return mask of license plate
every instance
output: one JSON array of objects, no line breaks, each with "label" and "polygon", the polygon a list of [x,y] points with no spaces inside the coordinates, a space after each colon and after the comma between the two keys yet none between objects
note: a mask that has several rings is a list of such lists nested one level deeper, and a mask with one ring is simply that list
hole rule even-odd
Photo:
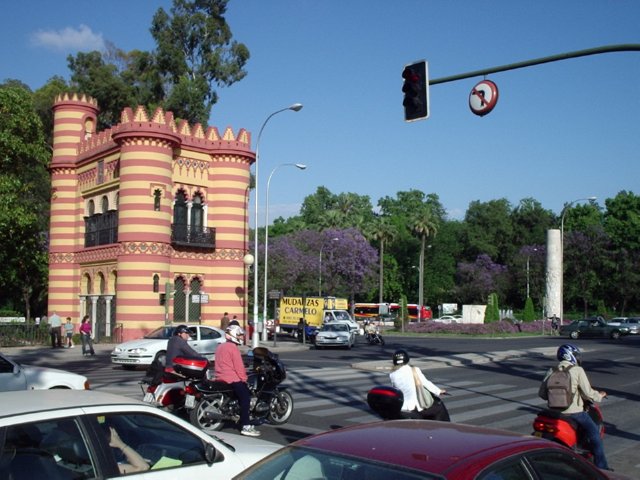
[{"label": "license plate", "polygon": [[144,395],[143,400],[143,402],[148,403],[155,403],[155,397],[153,393],[149,392],[148,392]]},{"label": "license plate", "polygon": [[187,394],[185,397],[185,407],[189,409],[191,409],[195,407],[195,396]]}]

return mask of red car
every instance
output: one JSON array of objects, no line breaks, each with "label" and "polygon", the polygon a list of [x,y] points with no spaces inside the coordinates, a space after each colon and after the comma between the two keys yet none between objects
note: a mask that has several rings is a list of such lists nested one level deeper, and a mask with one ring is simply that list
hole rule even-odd
[{"label": "red car", "polygon": [[395,420],[360,425],[331,431],[301,439],[281,449],[238,475],[235,479],[258,480],[318,480],[322,479],[341,480],[405,480],[428,479],[475,480],[546,480],[550,479],[583,480],[630,479],[619,474],[601,471],[588,461],[561,445],[540,438],[499,430],[460,424],[420,420]]}]

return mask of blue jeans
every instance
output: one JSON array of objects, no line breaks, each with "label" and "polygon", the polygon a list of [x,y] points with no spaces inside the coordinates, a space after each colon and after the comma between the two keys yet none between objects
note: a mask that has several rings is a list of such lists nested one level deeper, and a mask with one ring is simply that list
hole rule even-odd
[{"label": "blue jeans", "polygon": [[594,464],[599,468],[608,470],[609,468],[604,452],[604,449],[598,426],[596,424],[590,416],[588,412],[584,411],[579,413],[568,415],[579,424],[590,443],[590,448],[594,458]]}]

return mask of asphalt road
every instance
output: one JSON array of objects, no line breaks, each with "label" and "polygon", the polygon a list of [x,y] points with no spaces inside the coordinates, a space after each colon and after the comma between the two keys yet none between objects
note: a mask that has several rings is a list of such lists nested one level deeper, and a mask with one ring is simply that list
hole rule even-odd
[{"label": "asphalt road", "polygon": [[[375,384],[388,384],[388,369],[393,351],[401,347],[407,349],[414,364],[419,365],[430,379],[452,393],[444,399],[453,421],[501,428],[529,435],[535,412],[545,403],[536,396],[539,383],[545,371],[556,362],[554,356],[557,346],[568,341],[554,337],[484,339],[385,336],[387,344],[383,347],[366,345],[361,338],[352,350],[329,349],[320,351],[287,339],[279,339],[274,349],[272,340],[263,344],[277,352],[289,370],[285,384],[294,395],[295,405],[294,414],[287,424],[280,426],[264,425],[260,427],[265,439],[285,444],[307,435],[352,424],[378,420],[366,404],[366,392]],[[603,404],[606,427],[605,449],[610,463],[616,470],[635,478],[640,478],[640,461],[637,456],[640,427],[640,381],[638,375],[640,338],[625,338],[620,341],[598,340],[580,340],[572,342],[584,350],[584,364],[593,385],[609,392],[609,397]],[[122,394],[139,399],[142,395],[138,382],[145,372],[123,370],[110,364],[108,355],[112,345],[97,345],[97,357],[82,357],[78,348],[71,350],[55,350],[48,348],[2,350],[26,363],[52,366],[85,374],[92,381],[92,388]]]}]

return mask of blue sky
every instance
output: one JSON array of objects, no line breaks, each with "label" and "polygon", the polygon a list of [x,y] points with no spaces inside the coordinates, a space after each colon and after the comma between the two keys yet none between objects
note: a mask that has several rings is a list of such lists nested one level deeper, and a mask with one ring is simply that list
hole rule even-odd
[{"label": "blue sky", "polygon": [[[304,198],[322,185],[334,193],[351,192],[369,196],[374,207],[380,198],[411,189],[437,194],[451,218],[462,218],[470,202],[506,198],[515,206],[524,198],[533,197],[558,214],[566,202],[595,195],[601,205],[622,190],[640,193],[640,52],[604,54],[489,75],[499,88],[499,101],[494,111],[483,118],[473,115],[468,106],[469,93],[480,77],[431,86],[431,118],[413,123],[403,122],[401,73],[404,65],[418,59],[428,59],[431,79],[598,46],[640,42],[640,2],[633,0],[487,0],[483,2],[462,0],[230,0],[227,17],[235,39],[246,44],[251,53],[245,80],[218,91],[220,99],[213,109],[210,124],[219,127],[245,128],[253,132],[254,149],[260,127],[270,113],[298,102],[305,106],[300,112],[283,112],[270,119],[260,143],[260,225],[264,220],[265,190],[268,174],[281,163],[305,163],[308,169],[280,168],[270,181],[269,217],[296,215]],[[68,78],[67,54],[99,48],[106,40],[125,50],[153,50],[154,44],[148,29],[157,7],[171,8],[171,1],[32,0],[23,2],[4,2],[0,28],[0,79],[17,78],[36,90],[55,74]]]}]

